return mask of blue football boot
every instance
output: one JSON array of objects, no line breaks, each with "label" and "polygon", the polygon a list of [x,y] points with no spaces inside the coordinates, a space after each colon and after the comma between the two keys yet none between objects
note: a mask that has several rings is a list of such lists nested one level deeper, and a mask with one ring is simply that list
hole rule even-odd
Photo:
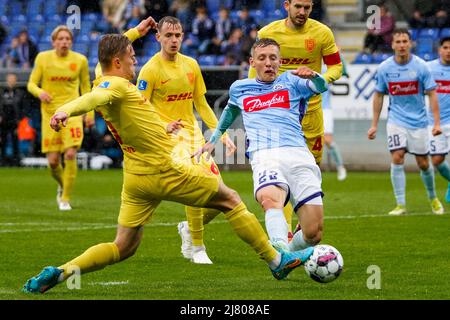
[{"label": "blue football boot", "polygon": [[32,293],[43,293],[55,286],[58,283],[58,279],[63,270],[56,268],[57,267],[48,266],[43,269],[40,274],[28,280],[22,289],[23,292]]},{"label": "blue football boot", "polygon": [[281,254],[281,261],[279,266],[275,270],[271,270],[274,277],[279,280],[286,278],[289,273],[296,268],[301,265],[305,263],[308,258],[312,255],[314,250],[312,246],[302,250],[290,252],[282,250],[278,250]]}]

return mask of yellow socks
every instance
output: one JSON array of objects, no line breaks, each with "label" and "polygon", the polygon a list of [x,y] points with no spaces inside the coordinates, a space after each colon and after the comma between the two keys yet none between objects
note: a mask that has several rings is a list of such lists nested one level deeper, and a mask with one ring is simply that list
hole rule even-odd
[{"label": "yellow socks", "polygon": [[63,186],[63,169],[60,163],[56,168],[53,168],[49,166],[50,171],[51,175],[57,182],[62,188]]},{"label": "yellow socks", "polygon": [[276,250],[270,245],[269,240],[261,225],[258,221],[254,214],[250,213],[242,201],[240,204],[230,211],[224,214],[227,220],[228,220],[236,234],[244,241],[251,246],[260,257],[268,263],[271,263],[278,255]]},{"label": "yellow socks", "polygon": [[70,160],[66,160],[65,158],[65,163],[63,177],[63,193],[61,199],[62,201],[67,202],[70,200],[70,196],[72,192],[74,184],[78,169],[77,165],[77,161],[76,159]]},{"label": "yellow socks", "polygon": [[203,233],[204,229],[203,224],[202,208],[186,206],[185,208],[190,234],[191,232],[192,242],[193,246],[203,246]]},{"label": "yellow socks", "polygon": [[288,204],[283,208],[283,212],[286,219],[286,221],[288,225],[288,232],[292,232],[292,222],[293,208],[290,202],[288,202]]},{"label": "yellow socks", "polygon": [[72,273],[74,268],[78,267],[81,273],[82,274],[102,269],[108,265],[116,263],[120,260],[119,250],[115,243],[102,243],[89,248],[81,255],[63,265],[57,268],[64,270],[64,280],[68,278]]}]

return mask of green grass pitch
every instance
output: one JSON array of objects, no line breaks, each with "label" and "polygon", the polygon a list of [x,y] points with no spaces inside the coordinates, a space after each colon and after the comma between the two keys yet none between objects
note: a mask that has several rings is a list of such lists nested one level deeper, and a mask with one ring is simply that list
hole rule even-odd
[{"label": "green grass pitch", "polygon": [[[323,182],[325,214],[323,243],[332,245],[339,249],[345,259],[344,271],[336,281],[328,284],[319,284],[308,278],[302,267],[294,270],[286,280],[278,281],[274,279],[264,262],[234,234],[224,218],[220,216],[205,228],[205,242],[213,265],[196,265],[182,258],[176,224],[185,218],[183,205],[166,202],[161,204],[151,223],[146,226],[143,241],[135,256],[123,262],[81,277],[81,289],[69,289],[64,282],[43,295],[28,295],[19,291],[28,278],[38,273],[44,266],[61,264],[80,254],[92,245],[113,240],[120,199],[122,172],[118,170],[100,171],[79,171],[72,202],[72,212],[58,212],[55,199],[56,185],[45,169],[0,169],[0,299],[111,299],[206,300],[213,299],[276,300],[313,299],[449,299],[450,266],[450,215],[434,216],[431,211],[419,173],[407,173],[407,216],[391,217],[386,214],[395,205],[388,173],[349,173],[346,181],[338,183],[334,173],[323,173]],[[253,198],[251,172],[223,172],[224,182],[238,191],[244,201],[263,224],[263,212]],[[380,273],[380,289],[369,289],[366,283],[371,282],[370,266],[378,266]],[[443,202],[447,183],[436,174],[437,193]],[[444,204],[446,211],[450,213],[450,205]]]}]

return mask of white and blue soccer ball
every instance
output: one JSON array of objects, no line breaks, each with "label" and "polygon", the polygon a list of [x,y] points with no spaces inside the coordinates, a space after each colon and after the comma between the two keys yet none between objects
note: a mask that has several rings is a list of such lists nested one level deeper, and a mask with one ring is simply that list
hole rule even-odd
[{"label": "white and blue soccer ball", "polygon": [[316,281],[321,283],[325,283],[330,282],[336,279],[342,272],[344,263],[343,258],[339,251],[335,248],[333,246],[321,244],[314,247],[313,253],[304,265],[305,270],[309,277]]}]

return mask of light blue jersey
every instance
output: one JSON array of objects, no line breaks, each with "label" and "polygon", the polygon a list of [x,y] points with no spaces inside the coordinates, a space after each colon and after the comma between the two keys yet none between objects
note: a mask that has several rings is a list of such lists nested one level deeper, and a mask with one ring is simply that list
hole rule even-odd
[{"label": "light blue jersey", "polygon": [[[445,65],[438,59],[432,61],[428,62],[428,66],[430,69],[433,77],[438,86],[436,90],[438,96],[440,115],[440,125],[450,124],[450,65]],[[434,119],[431,110],[428,110],[428,119],[431,126],[434,124]]]},{"label": "light blue jersey", "polygon": [[376,87],[376,91],[389,95],[388,122],[410,129],[414,129],[427,127],[428,123],[426,112],[425,97],[424,98],[425,91],[436,89],[436,84],[425,61],[412,54],[409,62],[403,65],[399,64],[391,57],[381,63],[378,69],[376,78],[377,82]]},{"label": "light blue jersey", "polygon": [[233,83],[229,92],[230,97],[228,103],[230,107],[238,107],[241,111],[248,141],[248,147],[247,151],[250,153],[259,150],[283,147],[289,146],[294,147],[306,147],[306,144],[301,124],[303,117],[307,111],[308,101],[311,96],[319,93],[311,80],[307,80],[291,74],[291,72],[285,72],[277,78],[274,82],[268,83],[262,82],[256,79],[248,79],[238,80]]}]

